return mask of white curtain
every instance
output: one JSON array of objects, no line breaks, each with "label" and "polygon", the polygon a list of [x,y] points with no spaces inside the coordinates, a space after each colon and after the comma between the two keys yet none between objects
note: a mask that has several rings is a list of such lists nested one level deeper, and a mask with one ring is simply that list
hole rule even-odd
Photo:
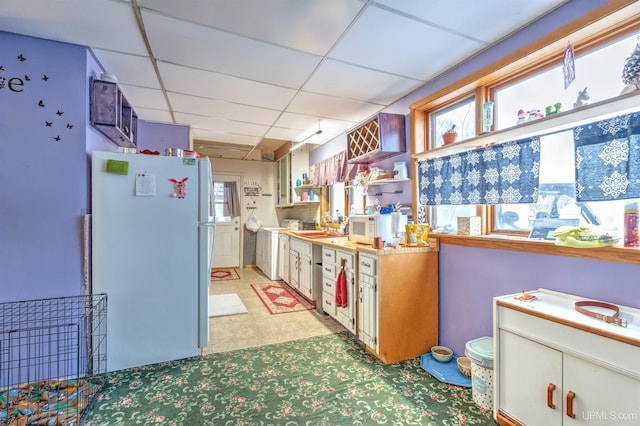
[{"label": "white curtain", "polygon": [[239,196],[236,182],[224,182],[224,196],[223,215],[233,217],[240,216],[241,210]]}]

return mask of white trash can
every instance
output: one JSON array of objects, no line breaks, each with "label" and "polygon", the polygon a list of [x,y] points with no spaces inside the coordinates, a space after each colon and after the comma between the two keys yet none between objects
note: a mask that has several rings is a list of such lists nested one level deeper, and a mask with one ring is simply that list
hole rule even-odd
[{"label": "white trash can", "polygon": [[467,342],[465,348],[465,355],[471,359],[472,399],[479,406],[488,410],[493,410],[493,394],[494,390],[493,373],[493,362],[494,358],[493,349],[493,337],[483,337]]}]

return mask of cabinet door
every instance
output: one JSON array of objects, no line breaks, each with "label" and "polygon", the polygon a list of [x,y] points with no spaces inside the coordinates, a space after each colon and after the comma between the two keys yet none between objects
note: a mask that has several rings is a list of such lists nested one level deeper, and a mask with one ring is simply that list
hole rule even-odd
[{"label": "cabinet door", "polygon": [[314,300],[313,287],[313,271],[311,265],[312,264],[310,256],[299,255],[299,290],[301,294],[302,294],[311,300]]},{"label": "cabinet door", "polygon": [[287,154],[278,160],[278,180],[277,184],[278,192],[278,196],[276,202],[277,205],[286,205],[290,204],[290,188],[291,182],[290,159],[290,154]]},{"label": "cabinet door", "polygon": [[355,311],[356,300],[354,298],[356,294],[355,289],[355,278],[352,271],[346,271],[347,287],[347,307],[337,307],[337,318],[340,323],[351,332],[355,334],[356,330]]},{"label": "cabinet door", "polygon": [[299,281],[299,255],[296,251],[290,250],[289,261],[289,275],[290,283],[289,281],[290,286],[298,290],[300,286]]},{"label": "cabinet door", "polygon": [[[640,381],[625,375],[568,354],[563,354],[563,369],[564,391],[562,396],[564,405],[563,413],[564,425],[602,425],[625,424],[640,424],[640,413],[638,409],[640,405]],[[569,391],[574,393],[571,410],[576,418],[569,417],[568,396]]]},{"label": "cabinet door", "polygon": [[[549,426],[562,424],[563,417],[562,374],[562,353],[556,350],[504,330],[500,330],[498,378],[498,408],[525,425],[542,425]],[[548,392],[550,396],[553,408],[548,405]],[[549,385],[556,386],[552,390]]]},{"label": "cabinet door", "polygon": [[290,257],[289,248],[288,237],[282,236],[279,237],[278,258],[278,274],[281,279],[289,285],[290,280],[289,275],[289,255]]},{"label": "cabinet door", "polygon": [[363,343],[377,351],[377,324],[378,320],[377,316],[378,312],[377,293],[377,279],[372,276],[364,274],[359,274],[359,298],[358,321],[358,337]]}]

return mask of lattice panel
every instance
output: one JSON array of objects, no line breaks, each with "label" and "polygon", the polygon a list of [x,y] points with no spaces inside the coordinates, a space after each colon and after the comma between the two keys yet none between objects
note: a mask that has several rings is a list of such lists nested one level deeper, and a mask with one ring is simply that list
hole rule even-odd
[{"label": "lattice panel", "polygon": [[349,159],[353,159],[377,150],[381,149],[379,126],[379,119],[375,118],[361,127],[348,134]]}]

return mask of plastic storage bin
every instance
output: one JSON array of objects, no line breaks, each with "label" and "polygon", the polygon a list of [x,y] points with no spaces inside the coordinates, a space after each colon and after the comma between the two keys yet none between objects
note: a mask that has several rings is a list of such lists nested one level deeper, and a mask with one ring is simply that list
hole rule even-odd
[{"label": "plastic storage bin", "polygon": [[493,346],[493,337],[483,337],[467,342],[465,348],[465,355],[471,359],[472,400],[481,407],[489,410],[493,410],[493,393],[494,389],[493,374],[493,363],[494,359]]}]

